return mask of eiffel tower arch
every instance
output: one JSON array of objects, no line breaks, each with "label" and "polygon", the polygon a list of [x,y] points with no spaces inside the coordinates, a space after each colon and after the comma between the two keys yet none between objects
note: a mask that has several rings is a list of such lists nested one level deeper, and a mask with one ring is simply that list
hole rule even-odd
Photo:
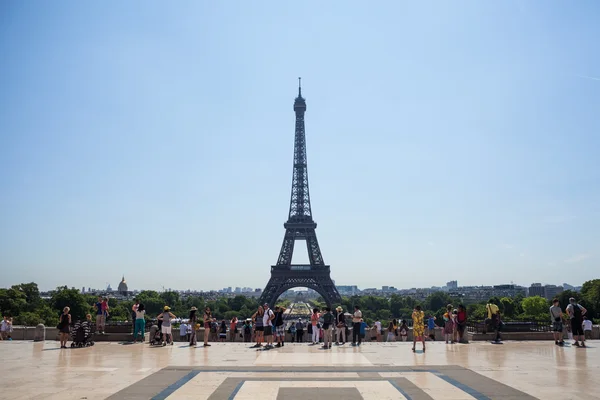
[{"label": "eiffel tower arch", "polygon": [[[314,290],[320,294],[329,306],[341,303],[341,298],[330,276],[330,266],[324,263],[315,230],[317,226],[313,219],[309,193],[304,116],[306,109],[306,103],[301,93],[301,85],[294,103],[294,109],[296,117],[294,151],[294,161],[290,205],[288,219],[284,226],[286,230],[277,263],[271,267],[271,277],[264,290],[261,297],[261,303],[267,303],[273,306],[281,294],[290,289],[297,287],[306,287]],[[305,241],[310,264],[292,264],[292,257],[296,241]]]}]

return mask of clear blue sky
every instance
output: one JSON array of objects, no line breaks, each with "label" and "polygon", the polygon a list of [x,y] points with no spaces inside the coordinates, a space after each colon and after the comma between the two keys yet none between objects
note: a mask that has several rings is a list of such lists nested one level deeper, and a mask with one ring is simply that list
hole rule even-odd
[{"label": "clear blue sky", "polygon": [[598,276],[600,232],[600,56],[598,49],[600,4],[593,0],[570,3],[556,1],[434,2],[389,1],[372,4],[356,1],[331,4],[325,2],[158,2],[13,1],[0,2],[0,286],[35,280],[45,290],[58,285],[104,287],[108,281],[114,288],[124,273],[131,288],[209,289],[230,286],[264,287],[281,246],[289,204],[292,167],[294,124],[293,102],[301,75],[307,104],[306,125],[311,196],[319,243],[336,283],[370,287],[388,285],[404,288],[439,285],[456,278],[461,285],[504,283],[579,283]]}]

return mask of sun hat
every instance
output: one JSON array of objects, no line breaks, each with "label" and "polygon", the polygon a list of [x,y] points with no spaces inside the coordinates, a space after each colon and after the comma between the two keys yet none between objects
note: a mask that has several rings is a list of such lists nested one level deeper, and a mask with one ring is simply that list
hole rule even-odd
[{"label": "sun hat", "polygon": [[193,306],[192,306],[190,310],[191,311],[197,311],[198,310],[197,307]]},{"label": "sun hat", "polygon": [[343,309],[341,308],[343,307],[339,306],[337,308],[336,306],[336,311],[340,311]]},{"label": "sun hat", "polygon": [[170,307],[168,306],[164,306],[164,311],[169,311],[170,309]]}]

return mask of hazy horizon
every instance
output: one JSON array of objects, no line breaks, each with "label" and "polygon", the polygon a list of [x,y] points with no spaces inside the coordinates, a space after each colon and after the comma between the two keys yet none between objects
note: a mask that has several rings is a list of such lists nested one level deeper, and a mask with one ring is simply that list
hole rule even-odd
[{"label": "hazy horizon", "polygon": [[[281,247],[290,199],[294,130],[293,104],[300,75],[307,104],[306,135],[312,209],[323,257],[336,284],[366,287],[394,286],[398,288],[441,286],[453,279],[464,285],[538,282],[577,285],[597,277],[600,236],[600,59],[595,38],[600,37],[599,4],[594,1],[527,3],[513,2],[420,3],[387,1],[374,6],[351,0],[344,7],[316,2],[272,4],[179,2],[176,6],[157,3],[3,2],[0,6],[0,198],[0,287],[33,280],[46,290],[61,285],[115,289],[123,273],[132,288],[217,289],[230,286],[265,287]],[[294,261],[307,261],[306,249],[297,242]]]}]

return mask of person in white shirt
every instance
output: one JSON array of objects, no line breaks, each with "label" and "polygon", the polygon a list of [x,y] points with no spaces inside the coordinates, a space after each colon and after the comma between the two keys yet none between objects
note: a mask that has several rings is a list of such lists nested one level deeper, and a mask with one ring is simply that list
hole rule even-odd
[{"label": "person in white shirt", "polygon": [[266,302],[263,307],[264,311],[263,319],[264,333],[264,337],[267,343],[264,349],[273,349],[273,340],[272,321],[274,318],[274,312],[270,309],[268,304]]},{"label": "person in white shirt", "polygon": [[187,339],[187,328],[186,323],[182,322],[180,325],[180,341],[186,341]]},{"label": "person in white shirt", "polygon": [[592,321],[587,318],[589,317],[585,316],[584,315],[584,319],[582,323],[582,327],[584,332],[585,338],[586,340],[590,340],[593,327]]}]

